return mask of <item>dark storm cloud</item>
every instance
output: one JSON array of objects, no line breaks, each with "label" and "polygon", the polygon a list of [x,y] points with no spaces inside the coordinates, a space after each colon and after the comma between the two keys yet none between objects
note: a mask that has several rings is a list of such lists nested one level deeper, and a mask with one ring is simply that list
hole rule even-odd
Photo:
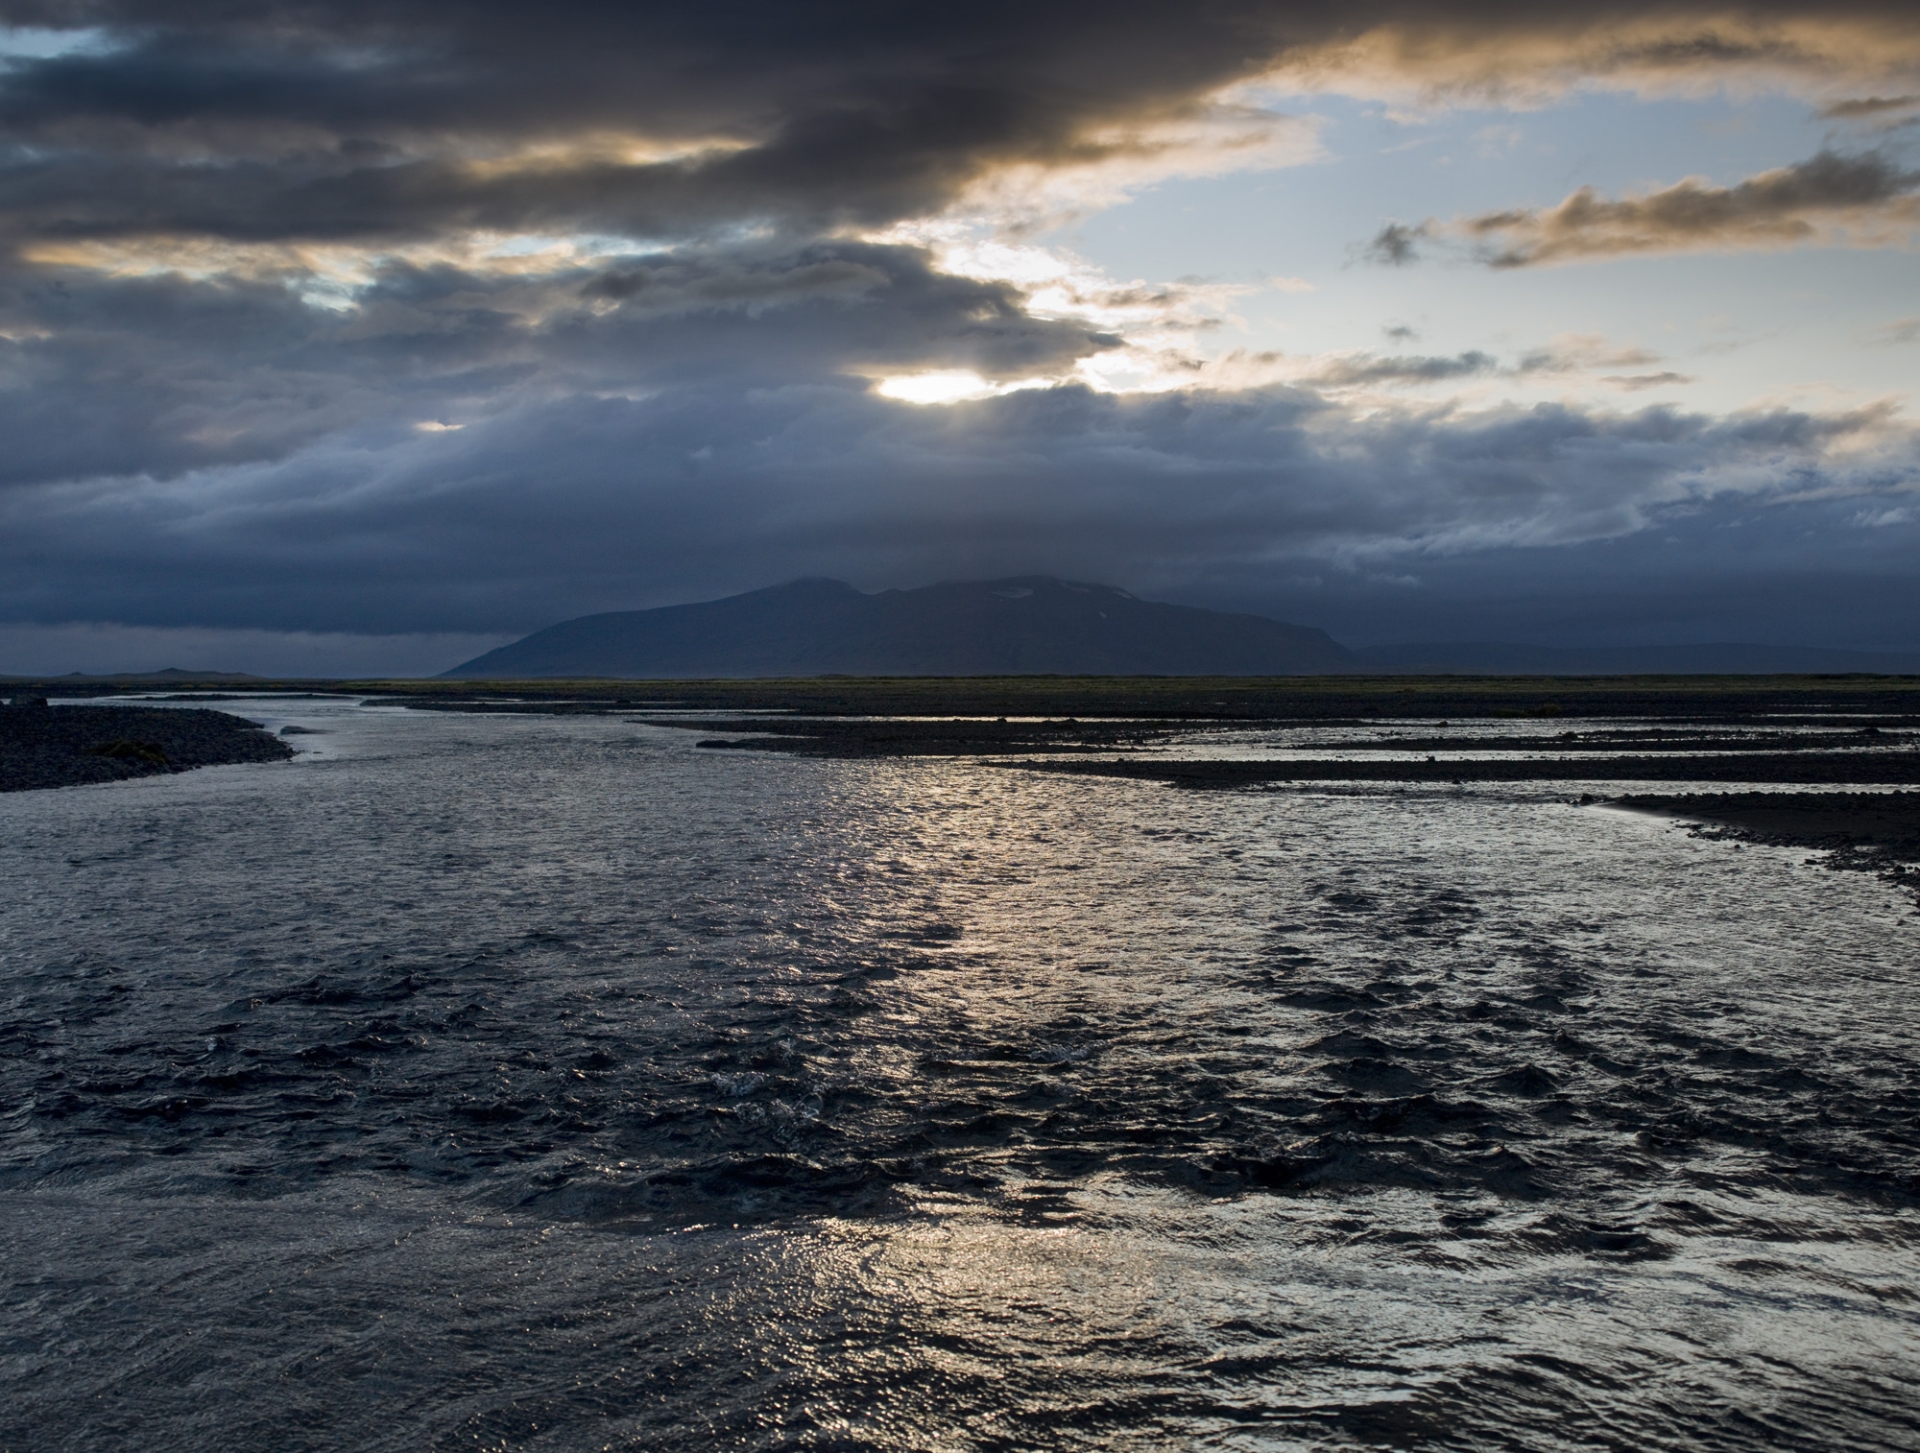
[{"label": "dark storm cloud", "polygon": [[[0,89],[0,128],[32,146],[0,178],[0,203],[18,235],[101,237],[155,232],[247,239],[420,237],[448,228],[590,228],[639,235],[679,235],[749,219],[807,230],[882,223],[939,207],[961,185],[995,163],[1089,159],[1101,149],[1084,135],[1091,126],[1184,107],[1276,48],[1270,20],[1230,6],[1210,23],[1156,8],[1010,7],[347,4],[231,7],[112,5],[66,11],[69,18],[128,28],[125,49],[18,66]],[[619,156],[634,141],[692,153],[660,161]],[[18,17],[46,23],[58,17],[15,8]]]},{"label": "dark storm cloud", "polygon": [[1721,422],[1660,409],[1618,417],[1553,406],[1466,416],[1430,411],[1357,419],[1304,391],[1117,397],[1075,388],[1029,391],[946,410],[892,403],[850,383],[799,380],[745,390],[720,382],[660,388],[639,398],[571,396],[510,409],[458,432],[416,436],[369,461],[344,445],[308,450],[279,464],[214,470],[161,485],[125,480],[16,489],[4,498],[3,615],[258,624],[344,630],[519,630],[582,611],[683,599],[815,572],[875,585],[1042,569],[1147,586],[1290,558],[1369,560],[1397,573],[1419,558],[1504,545],[1563,543],[1637,531],[1666,512],[1741,491],[1760,509],[1780,493],[1826,488],[1869,494],[1901,485],[1835,460],[1838,447],[1865,448],[1884,419],[1779,413]]},{"label": "dark storm cloud", "polygon": [[308,0],[214,5],[172,0],[9,0],[0,16],[17,25],[97,28],[107,47],[12,64],[0,82],[0,131],[15,147],[0,175],[0,227],[18,239],[190,234],[235,239],[423,237],[458,228],[590,228],[659,237],[754,220],[807,231],[878,224],[935,210],[984,173],[1013,163],[1070,164],[1145,148],[1138,126],[1183,115],[1220,86],[1275,69],[1319,85],[1392,83],[1484,93],[1569,85],[1583,77],[1690,85],[1762,70],[1827,88],[1860,84],[1914,63],[1919,42],[1907,6],[1887,0],[1806,6],[1618,3],[1558,16],[1509,0],[1459,0],[1444,7],[1230,0],[1184,8],[1155,3],[810,4],[513,4],[442,0]]},{"label": "dark storm cloud", "polygon": [[[1895,509],[1863,524],[1858,500],[1816,498],[1759,508],[1736,495],[1665,513],[1650,530],[1549,548],[1505,548],[1425,556],[1392,573],[1303,561],[1295,568],[1226,569],[1186,587],[1186,598],[1320,624],[1341,641],[1506,641],[1602,645],[1760,641],[1911,653],[1920,632],[1920,516]],[[1814,537],[1823,543],[1817,554],[1806,547]]]},{"label": "dark storm cloud", "polygon": [[[1018,570],[1069,572],[1150,588],[1304,561],[1385,562],[1625,535],[1732,489],[1759,510],[1792,489],[1898,500],[1907,477],[1880,459],[1885,419],[1781,414],[1719,420],[1658,410],[1347,411],[1312,389],[1111,397],[1065,386],[925,411],[878,396],[871,378],[962,369],[996,381],[1059,377],[1120,341],[1083,321],[1038,315],[1020,288],[941,273],[931,253],[852,238],[935,214],[996,177],[1157,156],[1167,126],[1203,120],[1221,87],[1262,74],[1356,94],[1533,98],[1585,82],[1656,88],[1769,76],[1829,99],[1903,94],[1920,48],[1908,3],[1618,4],[1561,16],[1515,0],[1462,0],[1443,9],[1394,3],[754,4],[478,3],[474,0],[0,0],[0,21],[92,31],[70,54],[0,63],[0,618],[382,631],[524,629],[581,611],[697,597],[811,572],[879,585]],[[1349,360],[1320,381],[1325,390],[1522,372],[1473,355]],[[1500,238],[1509,250],[1551,245],[1551,213],[1523,213]],[[1404,226],[1379,242],[1388,260],[1411,261],[1423,229]],[[1113,293],[1098,307],[1174,311],[1170,296]]]},{"label": "dark storm cloud", "polygon": [[211,465],[278,459],[331,435],[373,452],[425,423],[453,422],[572,393],[631,393],[714,378],[739,388],[870,372],[965,366],[991,377],[1054,373],[1113,341],[1081,324],[1032,318],[1009,287],[936,273],[918,250],[843,242],[783,253],[749,248],[628,259],[614,266],[522,280],[474,276],[455,268],[388,265],[347,311],[311,308],[279,281],[193,283],[176,276],[130,278],[0,276],[0,486],[107,475],[165,477]]},{"label": "dark storm cloud", "polygon": [[[17,270],[1,280],[0,419],[10,441],[0,499],[0,618],[363,631],[515,631],[588,610],[665,602],[819,572],[875,585],[1041,570],[1179,589],[1278,562],[1342,559],[1404,574],[1407,559],[1631,533],[1728,485],[1764,509],[1783,490],[1898,496],[1908,476],[1866,469],[1888,420],[1784,413],[1720,420],[1656,409],[1623,416],[1567,408],[1352,413],[1310,389],[1114,397],[1076,388],[1030,390],[955,408],[922,409],[876,396],[863,377],[968,366],[994,378],[1055,374],[1113,341],[1079,323],[1033,318],[1010,287],[940,274],[917,249],[843,242],[682,250],[517,277],[390,263],[343,309],[310,307],[281,279],[202,281]],[[1445,380],[1495,369],[1489,356],[1355,358],[1323,388]],[[1653,356],[1575,337],[1524,356],[1502,373],[1631,367]]]}]

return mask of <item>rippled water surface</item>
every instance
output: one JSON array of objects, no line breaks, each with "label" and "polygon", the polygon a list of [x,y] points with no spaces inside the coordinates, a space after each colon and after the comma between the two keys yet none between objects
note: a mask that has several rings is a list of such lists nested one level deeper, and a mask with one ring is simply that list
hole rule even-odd
[{"label": "rippled water surface", "polygon": [[1195,792],[944,759],[837,761],[698,751],[691,734],[604,718],[482,717],[263,700],[252,714],[313,729],[298,760],[0,799],[0,1449],[667,1449],[1912,1448],[1920,1444],[1920,1081],[1912,904],[1872,876],[1827,872],[1798,852],[1699,840],[1665,821],[1571,803],[1580,785]]}]

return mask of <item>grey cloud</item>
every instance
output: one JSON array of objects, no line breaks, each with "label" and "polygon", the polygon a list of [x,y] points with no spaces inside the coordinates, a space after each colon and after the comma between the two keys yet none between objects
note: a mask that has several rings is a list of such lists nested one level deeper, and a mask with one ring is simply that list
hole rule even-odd
[{"label": "grey cloud", "polygon": [[1887,239],[1920,224],[1920,173],[1905,171],[1883,156],[1820,153],[1809,160],[1769,171],[1724,189],[1689,180],[1641,197],[1607,201],[1593,187],[1581,188],[1554,208],[1509,210],[1468,218],[1449,229],[1481,245],[1481,260],[1494,268],[1514,268],[1574,260],[1708,248],[1780,247],[1807,241],[1846,223],[1867,230],[1862,240]]},{"label": "grey cloud", "polygon": [[[1920,526],[1908,521],[1872,530],[1849,526],[1859,501],[1815,498],[1758,509],[1735,495],[1664,515],[1651,530],[1544,549],[1495,549],[1410,561],[1417,583],[1383,591],[1365,569],[1316,568],[1311,583],[1285,584],[1279,572],[1242,569],[1183,584],[1198,602],[1314,622],[1350,644],[1397,640],[1528,641],[1550,644],[1774,642],[1911,652],[1920,636]],[[1817,555],[1808,553],[1809,539],[1825,542]]]},{"label": "grey cloud", "polygon": [[[1667,411],[1349,412],[1310,388],[1116,399],[1065,387],[927,411],[876,396],[869,376],[963,367],[997,380],[1056,375],[1117,341],[1082,322],[1033,316],[1016,288],[939,274],[923,252],[848,241],[846,233],[939,210],[996,167],[1082,164],[1139,146],[1138,127],[1183,117],[1218,87],[1274,67],[1374,84],[1337,54],[1351,40],[1409,85],[1480,84],[1446,68],[1471,55],[1543,84],[1637,67],[1697,78],[1762,63],[1863,94],[1898,90],[1845,48],[1912,32],[1909,5],[1856,0],[1819,10],[1764,0],[1730,20],[1719,5],[1631,4],[1563,19],[1505,0],[1472,0],[1421,16],[1387,3],[897,5],[526,5],[454,0],[0,0],[11,24],[103,27],[119,45],[0,69],[0,618],[356,632],[517,630],[581,611],[690,598],[806,572],[875,585],[1027,569],[1093,575],[1142,587],[1264,570],[1277,560],[1448,559],[1463,549],[1641,534],[1727,474],[1749,488],[1897,489],[1896,470],[1864,484],[1835,460],[1840,441],[1864,459],[1884,421],[1791,414],[1718,421]],[[483,265],[462,244],[484,231],[611,234],[633,253],[592,265]],[[1352,359],[1320,387],[1409,384],[1502,371],[1487,356]],[[307,301],[326,279],[292,244],[342,244],[367,272],[339,312]],[[1397,223],[1375,240],[1384,260],[1408,262],[1443,236]],[[124,244],[133,276],[99,259]],[[1633,33],[1632,55],[1594,39]],[[1624,355],[1578,367],[1640,368]]]},{"label": "grey cloud", "polygon": [[1841,101],[1824,107],[1819,114],[1825,119],[1842,120],[1877,120],[1905,115],[1920,110],[1920,95],[1904,95],[1895,97],[1866,97]]},{"label": "grey cloud", "polygon": [[[1382,0],[1351,4],[1234,0],[1197,8],[1145,2],[901,7],[896,4],[510,5],[498,0],[281,0],[235,7],[173,0],[12,1],[0,10],[13,24],[98,27],[121,42],[112,50],[19,62],[0,73],[0,134],[14,145],[0,173],[0,230],[16,239],[185,235],[238,239],[406,239],[466,228],[595,228],[639,236],[691,236],[744,223],[773,224],[798,234],[877,224],[936,210],[983,173],[1012,163],[1077,164],[1144,144],[1123,135],[1130,124],[1181,116],[1221,86],[1279,67],[1337,84],[1350,51],[1423,85],[1481,85],[1459,63],[1492,63],[1515,83],[1649,69],[1676,76],[1760,65],[1836,85],[1915,60],[1910,14],[1893,0],[1852,0],[1823,8],[1761,0],[1733,19],[1719,5],[1630,3],[1559,17],[1503,0],[1468,0],[1421,14]],[[622,137],[682,154],[621,156]]]},{"label": "grey cloud", "polygon": [[1393,222],[1385,225],[1361,251],[1363,257],[1370,261],[1389,266],[1403,266],[1419,261],[1418,245],[1432,235],[1432,226],[1427,223],[1410,225]]},{"label": "grey cloud", "polygon": [[1609,375],[1601,377],[1601,382],[1626,391],[1637,391],[1654,388],[1690,384],[1695,380],[1690,376],[1670,371],[1632,375]]},{"label": "grey cloud", "polygon": [[346,448],[316,447],[276,464],[233,466],[155,484],[123,479],[16,489],[0,500],[0,619],[84,618],[352,631],[513,631],[589,610],[689,598],[815,572],[877,584],[1038,569],[1146,584],[1252,568],[1278,558],[1416,560],[1484,547],[1564,543],[1640,532],[1666,514],[1735,488],[1756,503],[1820,486],[1866,494],[1892,487],[1883,472],[1862,480],[1835,450],[1869,443],[1884,419],[1779,413],[1719,422],[1660,408],[1623,416],[1549,407],[1466,416],[1432,411],[1354,417],[1301,390],[1121,398],[1070,388],[1022,392],[950,409],[919,409],[877,397],[854,381],[800,380],[748,390],[721,383],[661,388],[642,398],[579,396],[524,404],[452,434],[417,436],[369,461]]},{"label": "grey cloud", "polygon": [[20,272],[0,284],[0,486],[121,474],[165,479],[196,468],[284,458],[323,439],[377,453],[424,421],[459,422],[570,393],[632,392],[717,378],[741,387],[869,373],[967,366],[991,378],[1057,373],[1115,341],[1078,323],[1030,317],[1009,287],[941,274],[915,249],[843,243],[783,252],[752,248],[631,259],[614,268],[520,281],[471,275],[450,267],[388,266],[345,314],[309,307],[278,282],[189,282],[177,277],[114,279],[81,274],[53,281]]},{"label": "grey cloud", "polygon": [[[919,9],[876,6],[548,6],[342,3],[233,9],[139,4],[88,7],[89,20],[126,26],[132,42],[116,54],[62,57],[16,68],[0,85],[0,128],[33,146],[0,176],[0,209],[17,235],[70,237],[181,233],[238,238],[411,238],[450,228],[578,227],[677,237],[742,221],[773,220],[800,232],[888,221],[937,208],[984,168],[1009,162],[1089,160],[1101,147],[1087,136],[1099,124],[1179,110],[1272,52],[1256,5],[1208,17],[1116,5],[1094,20],[1076,7]],[[695,149],[683,158],[618,160],[595,148],[595,138],[622,136]],[[510,157],[528,145],[548,149],[515,166]]]},{"label": "grey cloud", "polygon": [[[1298,380],[1308,386],[1329,390],[1370,386],[1413,385],[1488,376],[1522,379],[1540,375],[1568,374],[1589,375],[1602,368],[1638,367],[1659,362],[1659,355],[1636,347],[1618,347],[1599,335],[1566,335],[1545,348],[1529,351],[1510,365],[1502,365],[1496,357],[1477,349],[1450,356],[1348,356],[1325,364]],[[1606,376],[1601,381],[1628,388],[1689,381],[1674,372],[1631,376]],[[1388,330],[1391,336],[1412,330]]]},{"label": "grey cloud", "polygon": [[1639,347],[1619,347],[1600,335],[1577,334],[1558,337],[1547,347],[1530,351],[1520,358],[1512,371],[1517,375],[1569,373],[1587,372],[1597,368],[1623,368],[1647,366],[1661,361],[1659,355]]},{"label": "grey cloud", "polygon": [[506,643],[511,637],[460,634],[386,635],[139,626],[104,623],[25,624],[0,622],[0,673],[16,675],[110,674],[150,671],[175,666],[192,671],[235,670],[276,677],[415,677],[432,675],[454,663]]},{"label": "grey cloud", "polygon": [[1499,361],[1491,355],[1476,350],[1449,357],[1421,356],[1378,358],[1359,357],[1339,360],[1318,370],[1302,381],[1315,387],[1336,388],[1381,384],[1436,382],[1490,374],[1497,370]]},{"label": "grey cloud", "polygon": [[1869,342],[1884,345],[1899,345],[1920,342],[1920,315],[1892,321],[1874,330],[1868,337]]}]

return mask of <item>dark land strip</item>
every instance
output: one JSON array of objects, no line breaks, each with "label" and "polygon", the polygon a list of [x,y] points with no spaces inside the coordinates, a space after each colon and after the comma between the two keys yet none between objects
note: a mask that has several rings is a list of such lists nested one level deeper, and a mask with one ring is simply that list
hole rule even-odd
[{"label": "dark land strip", "polygon": [[1365,721],[1382,718],[1439,720],[1584,717],[1722,721],[1772,720],[1859,724],[1920,723],[1920,677],[1286,677],[1282,678],[1036,677],[998,678],[822,678],[806,680],[339,683],[340,687],[417,708],[591,713],[615,710],[759,711],[804,716],[1126,719],[1257,723]]},{"label": "dark land strip", "polygon": [[1745,840],[1846,849],[1876,849],[1920,863],[1920,793],[1814,793],[1792,794],[1754,792],[1742,793],[1624,796],[1616,800],[1619,806],[1701,822],[1716,831],[1740,834]]},{"label": "dark land strip", "polygon": [[[1920,769],[1920,732],[1869,725],[1822,731],[1735,731],[1698,724],[1624,730],[1567,731],[1551,736],[1490,736],[1433,730],[1317,741],[1304,750],[1327,754],[1303,760],[1142,758],[1043,764],[1050,770],[1145,778],[1196,786],[1229,786],[1264,780],[1464,780],[1463,768],[1484,769],[1474,780],[1617,778],[1736,780],[1798,780],[1907,781],[1902,772]],[[936,755],[997,756],[1080,755],[1155,749],[1200,736],[1243,733],[1253,724],[1279,730],[1300,723],[1231,721],[906,719],[762,717],[635,717],[631,721],[707,733],[700,746],[839,758]],[[1515,753],[1496,761],[1346,761],[1335,754],[1468,752]],[[1738,772],[1720,770],[1723,755],[1742,758]],[[1895,771],[1895,777],[1848,775],[1860,769]],[[1648,757],[1669,759],[1666,764],[1640,770]],[[1836,777],[1799,775],[1823,770],[1841,773]]]},{"label": "dark land strip", "polygon": [[0,791],[17,791],[123,780],[221,764],[286,760],[293,750],[248,720],[212,709],[24,705],[0,706]]},{"label": "dark land strip", "polygon": [[1321,782],[1496,783],[1543,781],[1642,781],[1908,785],[1920,783],[1920,751],[1861,751],[1855,752],[1756,753],[1708,756],[1649,755],[1408,761],[1365,761],[1321,759],[1269,760],[1185,760],[1157,759],[1021,763],[1030,769],[1074,775],[1130,778],[1198,789],[1246,788],[1272,783]]},{"label": "dark land strip", "polygon": [[[1819,722],[1920,720],[1920,676],[1838,675],[1513,677],[1515,676],[1393,676],[1185,677],[831,677],[779,680],[248,680],[248,692],[351,694],[424,709],[589,713],[651,710],[760,711],[817,716],[1128,718],[1257,722],[1365,720],[1376,718],[1634,717],[1702,721],[1800,718]],[[73,696],[153,687],[154,677],[21,680],[14,689]],[[232,691],[235,678],[182,676],[166,679],[171,690]]]},{"label": "dark land strip", "polygon": [[[1564,733],[1553,737],[1493,737],[1473,734],[1378,736],[1315,742],[1310,755],[1294,758],[1196,758],[1157,754],[1175,738],[1246,730],[1246,722],[1003,721],[998,720],[730,718],[635,718],[636,722],[708,733],[698,744],[712,750],[746,750],[841,759],[912,756],[1048,757],[1008,763],[1033,770],[1160,782],[1187,788],[1243,788],[1272,783],[1341,781],[1345,782],[1704,781],[1905,785],[1920,782],[1920,753],[1915,732],[1869,726],[1841,731],[1731,733],[1722,727]],[[1499,752],[1501,756],[1459,757],[1464,751]]]},{"label": "dark land strip", "polygon": [[1677,818],[1692,824],[1697,836],[1791,847],[1811,848],[1827,853],[1826,866],[1837,870],[1872,871],[1907,890],[1920,902],[1920,793],[1746,793],[1664,795],[1636,794],[1613,799],[1615,805]]}]

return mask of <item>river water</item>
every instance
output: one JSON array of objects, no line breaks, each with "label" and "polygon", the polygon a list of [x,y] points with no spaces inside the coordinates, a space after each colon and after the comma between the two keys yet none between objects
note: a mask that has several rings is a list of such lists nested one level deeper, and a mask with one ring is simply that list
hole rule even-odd
[{"label": "river water", "polygon": [[694,734],[607,718],[457,716],[320,701],[254,700],[239,710],[311,729],[297,760],[0,798],[0,1450],[863,1449],[1884,1449],[1920,1447],[1920,925],[1896,888],[1791,851],[1704,840],[1665,820],[1573,803],[1581,784],[1199,792],[948,759],[838,761],[699,751]]}]

